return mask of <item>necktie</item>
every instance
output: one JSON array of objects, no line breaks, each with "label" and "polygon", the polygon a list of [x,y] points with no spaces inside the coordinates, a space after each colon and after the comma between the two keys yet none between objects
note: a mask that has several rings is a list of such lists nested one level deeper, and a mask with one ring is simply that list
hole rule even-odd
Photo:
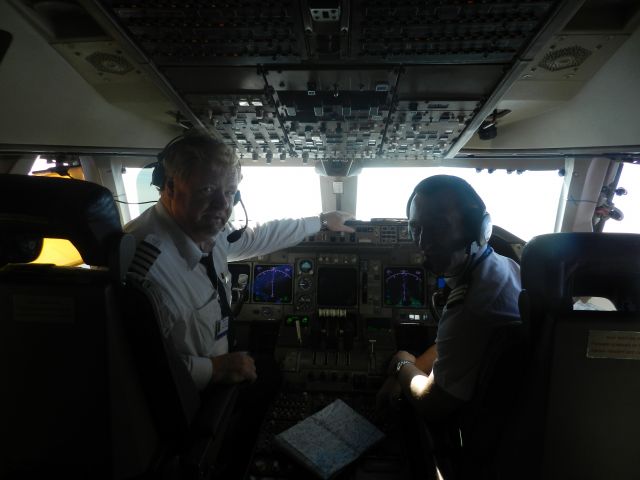
[{"label": "necktie", "polygon": [[201,257],[200,261],[205,267],[209,278],[214,288],[218,294],[222,317],[229,317],[229,323],[228,340],[230,350],[234,343],[232,332],[232,313],[226,292],[226,291],[216,272],[212,254]]}]

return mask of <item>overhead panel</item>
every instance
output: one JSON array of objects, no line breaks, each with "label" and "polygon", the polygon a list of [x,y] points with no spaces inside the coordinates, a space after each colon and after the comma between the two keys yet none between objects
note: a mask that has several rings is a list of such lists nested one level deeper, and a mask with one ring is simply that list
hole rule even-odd
[{"label": "overhead panel", "polygon": [[189,109],[187,117],[196,118],[212,135],[235,147],[245,161],[294,164],[331,160],[334,164],[385,160],[438,161],[444,158],[473,119],[509,70],[564,1],[457,1],[302,0],[276,1],[245,0],[218,2],[195,0],[184,2],[161,0],[101,0],[101,4],[128,39],[144,53]]},{"label": "overhead panel", "polygon": [[279,110],[292,154],[306,162],[327,159],[348,162],[353,159],[371,158],[380,152],[390,112],[393,107],[393,93],[397,85],[398,71],[392,68],[369,68],[355,69],[346,67],[341,69],[320,69],[279,71],[270,69],[266,74],[267,83],[273,86],[280,103]]},{"label": "overhead panel", "polygon": [[509,63],[526,44],[540,27],[540,22],[544,19],[555,2],[547,1],[520,2],[516,1],[491,2],[469,1],[417,1],[391,2],[383,0],[356,0],[352,9],[353,29],[351,37],[352,55],[362,61],[397,63],[461,63],[466,64],[489,63]]},{"label": "overhead panel", "polygon": [[298,63],[306,57],[298,2],[293,0],[273,1],[248,0],[216,2],[201,0],[190,1],[142,0],[103,1],[102,3],[110,7],[137,42],[157,65],[249,65],[269,63]]}]

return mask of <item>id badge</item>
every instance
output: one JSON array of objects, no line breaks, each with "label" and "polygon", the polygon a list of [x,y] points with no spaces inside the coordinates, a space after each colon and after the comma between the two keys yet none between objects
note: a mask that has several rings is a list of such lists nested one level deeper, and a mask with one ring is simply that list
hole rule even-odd
[{"label": "id badge", "polygon": [[215,329],[215,337],[217,341],[227,335],[229,327],[229,319],[230,318],[226,317],[222,319],[217,321],[216,320]]}]

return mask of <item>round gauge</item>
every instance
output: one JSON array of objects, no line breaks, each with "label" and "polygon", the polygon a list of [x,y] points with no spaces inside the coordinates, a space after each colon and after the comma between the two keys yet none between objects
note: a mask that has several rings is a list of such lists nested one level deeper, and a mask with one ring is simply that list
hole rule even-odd
[{"label": "round gauge", "polygon": [[306,259],[299,261],[299,271],[302,273],[312,273],[313,267],[313,262],[310,260]]},{"label": "round gauge", "polygon": [[309,279],[305,277],[302,277],[298,282],[298,284],[299,288],[303,290],[307,290],[311,287],[311,283]]}]

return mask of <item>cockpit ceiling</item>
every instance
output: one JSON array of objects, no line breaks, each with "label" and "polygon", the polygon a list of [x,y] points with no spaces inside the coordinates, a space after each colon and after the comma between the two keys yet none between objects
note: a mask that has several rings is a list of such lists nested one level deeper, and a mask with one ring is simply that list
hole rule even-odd
[{"label": "cockpit ceiling", "polygon": [[304,163],[316,161],[393,160],[439,159],[453,156],[495,106],[497,92],[507,88],[521,58],[534,55],[544,41],[571,18],[581,2],[553,1],[459,1],[301,0],[277,1],[253,0],[225,1],[101,0],[99,4],[121,35],[146,57],[167,87],[181,103],[185,122],[207,130],[234,147],[243,158],[266,162],[297,159]]}]

